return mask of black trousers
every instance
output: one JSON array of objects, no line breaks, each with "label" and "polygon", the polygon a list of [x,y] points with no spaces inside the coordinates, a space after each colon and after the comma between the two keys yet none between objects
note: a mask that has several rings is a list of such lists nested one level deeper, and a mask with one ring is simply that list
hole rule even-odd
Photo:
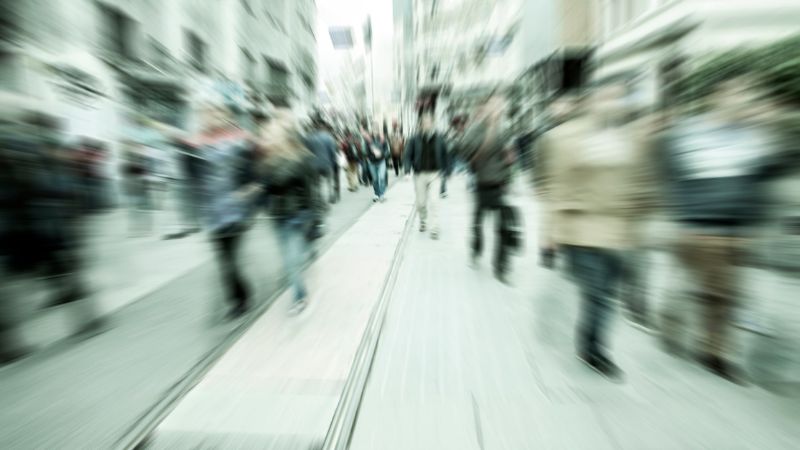
[{"label": "black trousers", "polygon": [[232,302],[238,307],[246,307],[249,296],[249,290],[241,275],[237,262],[242,235],[242,232],[229,232],[215,237],[213,240],[217,257],[221,272],[228,300]]},{"label": "black trousers", "polygon": [[509,259],[509,252],[503,238],[502,222],[500,219],[500,212],[506,205],[504,201],[505,198],[506,186],[503,185],[499,186],[478,186],[475,191],[475,207],[473,219],[472,236],[472,249],[473,255],[478,256],[482,253],[484,245],[483,240],[483,219],[486,212],[496,212],[496,245],[494,259],[493,261],[495,272],[500,273],[505,273],[508,271]]},{"label": "black trousers", "polygon": [[402,161],[401,157],[398,154],[397,156],[393,155],[392,158],[392,162],[394,169],[396,177],[399,177]]}]

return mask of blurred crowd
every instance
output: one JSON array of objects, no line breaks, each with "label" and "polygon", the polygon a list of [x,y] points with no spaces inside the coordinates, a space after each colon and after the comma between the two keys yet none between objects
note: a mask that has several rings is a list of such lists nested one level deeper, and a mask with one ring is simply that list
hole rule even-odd
[{"label": "blurred crowd", "polygon": [[[341,180],[350,193],[368,187],[374,203],[386,203],[390,172],[399,179],[412,173],[420,231],[439,238],[438,203],[447,196],[447,179],[456,173],[465,173],[474,198],[469,264],[479,266],[484,249],[483,217],[497,216],[492,264],[497,280],[509,284],[513,256],[521,247],[525,221],[509,195],[516,177],[527,177],[541,208],[535,227],[543,267],[564,269],[581,293],[582,311],[575,340],[577,357],[610,379],[623,377],[608,348],[609,323],[617,299],[632,324],[658,334],[667,352],[690,355],[710,371],[733,382],[746,383],[747,373],[732,360],[731,327],[739,325],[764,333],[763,324],[745,322],[739,313],[748,300],[743,294],[740,271],[747,266],[796,274],[800,253],[764,254],[765,241],[797,242],[799,193],[790,188],[800,175],[799,118],[794,104],[774,95],[756,76],[739,73],[719,82],[703,98],[643,110],[632,107],[624,79],[562,89],[550,100],[537,123],[513,123],[507,92],[497,88],[471,110],[462,111],[443,122],[432,104],[418,108],[416,124],[373,121],[363,118],[333,123],[321,111],[302,121],[290,108],[275,108],[244,123],[235,105],[207,100],[196,109],[198,127],[192,133],[137,114],[130,114],[131,133],[124,139],[118,166],[131,236],[154,233],[152,214],[161,191],[177,192],[178,228],[164,235],[163,239],[180,239],[205,229],[217,260],[232,318],[240,317],[251,308],[251,286],[239,267],[240,245],[259,211],[271,216],[286,273],[294,291],[293,314],[304,310],[309,293],[301,272],[325,230],[326,216],[341,197]],[[80,320],[87,333],[103,330],[103,318],[92,306],[85,273],[85,219],[109,207],[105,143],[87,139],[69,142],[60,130],[59,118],[33,106],[6,104],[2,128],[0,231],[3,284],[37,277],[49,286],[47,307],[83,302]],[[648,253],[654,250],[669,253],[686,275],[665,308],[655,311],[650,301]],[[26,353],[12,338],[20,317],[4,309],[0,317],[0,350],[5,361]],[[652,233],[650,226],[657,217],[670,224],[669,232]],[[699,333],[686,331],[689,322],[700,322]]]}]

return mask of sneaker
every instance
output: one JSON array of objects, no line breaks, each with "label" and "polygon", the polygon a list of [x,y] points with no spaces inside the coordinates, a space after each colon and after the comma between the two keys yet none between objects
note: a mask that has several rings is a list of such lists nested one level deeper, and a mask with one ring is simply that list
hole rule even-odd
[{"label": "sneaker", "polygon": [[245,305],[238,305],[234,307],[227,313],[226,318],[228,320],[234,320],[239,318],[245,314],[248,310],[248,307]]},{"label": "sneaker", "polygon": [[480,255],[478,254],[473,254],[470,256],[469,263],[469,267],[473,269],[478,269],[480,264]]},{"label": "sneaker", "polygon": [[381,203],[385,203],[386,202],[386,198],[385,196],[381,196],[379,200]]},{"label": "sneaker", "polygon": [[728,361],[718,356],[707,354],[703,354],[698,357],[700,364],[710,372],[726,380],[736,384],[743,385],[747,384],[746,378],[743,371]]},{"label": "sneaker", "polygon": [[447,192],[443,192],[441,193],[440,194],[440,198],[444,199],[448,197],[448,193]]},{"label": "sneaker", "polygon": [[374,196],[372,200],[373,204],[374,203],[378,202],[379,198],[378,196]]},{"label": "sneaker", "polygon": [[624,375],[622,371],[613,361],[601,354],[594,354],[582,353],[577,355],[578,359],[585,363],[590,368],[611,381],[622,381]]},{"label": "sneaker", "polygon": [[426,224],[424,222],[420,222],[419,231],[421,232],[425,232],[426,230]]},{"label": "sneaker", "polygon": [[497,270],[495,270],[494,273],[495,278],[503,284],[505,285],[509,285],[510,287],[510,282],[509,280],[507,271]]},{"label": "sneaker", "polygon": [[430,234],[431,239],[436,240],[440,239],[439,238],[439,231],[437,230],[432,230]]},{"label": "sneaker", "polygon": [[293,302],[291,306],[289,311],[290,315],[295,316],[299,315],[301,313],[306,309],[307,305],[307,301],[305,299],[301,299]]}]

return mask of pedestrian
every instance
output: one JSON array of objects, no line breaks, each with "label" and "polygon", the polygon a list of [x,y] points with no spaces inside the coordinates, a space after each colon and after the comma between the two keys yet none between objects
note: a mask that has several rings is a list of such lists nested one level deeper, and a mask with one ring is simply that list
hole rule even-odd
[{"label": "pedestrian", "polygon": [[358,138],[356,140],[359,153],[360,163],[360,181],[363,186],[370,186],[372,183],[372,179],[370,171],[369,158],[368,154],[371,143],[371,137],[368,131],[363,127],[361,127]]},{"label": "pedestrian", "polygon": [[241,242],[256,209],[258,196],[263,189],[257,176],[253,169],[255,157],[254,149],[249,135],[234,122],[231,107],[218,97],[212,97],[199,105],[196,111],[199,131],[190,137],[180,130],[155,122],[151,124],[187,149],[197,159],[194,163],[200,179],[200,185],[198,206],[211,242],[214,248],[227,300],[232,305],[227,315],[228,319],[235,319],[246,313],[251,305],[251,288],[241,271],[239,264]]},{"label": "pedestrian", "polygon": [[625,85],[613,82],[595,90],[590,98],[583,97],[576,91],[568,91],[555,101],[551,108],[558,117],[559,124],[545,133],[537,143],[537,160],[535,164],[537,193],[542,206],[540,246],[545,254],[557,252],[565,257],[567,269],[579,290],[582,304],[576,339],[577,358],[610,379],[620,379],[623,373],[608,355],[608,330],[613,308],[613,299],[624,270],[624,252],[640,245],[637,239],[653,201],[647,196],[653,182],[650,170],[653,158],[649,153],[645,138],[620,125],[624,112]]},{"label": "pedestrian", "polygon": [[367,157],[369,164],[369,169],[374,191],[373,202],[385,202],[387,159],[390,153],[389,146],[384,134],[378,127],[374,134],[368,136],[368,150]]},{"label": "pedestrian", "polygon": [[327,193],[328,201],[334,204],[338,199],[336,189],[337,184],[335,179],[338,175],[337,150],[336,143],[330,131],[328,126],[321,117],[315,117],[312,121],[312,129],[305,139],[305,143],[309,149],[316,157],[315,164],[318,172],[320,188]]},{"label": "pedestrian", "polygon": [[148,148],[140,142],[134,139],[128,139],[123,142],[123,158],[121,170],[129,215],[129,236],[136,237],[149,233],[152,229],[152,210],[151,173],[153,169],[153,162]]},{"label": "pedestrian", "polygon": [[432,113],[428,111],[423,111],[419,120],[419,131],[407,141],[404,151],[404,166],[406,174],[413,170],[415,188],[416,206],[420,221],[419,230],[424,233],[429,227],[431,239],[438,239],[440,231],[439,227],[437,205],[438,203],[434,185],[438,179],[445,175],[450,166],[448,156],[447,145],[443,136],[434,129],[434,122]]},{"label": "pedestrian", "polygon": [[[756,120],[762,92],[755,81],[741,75],[718,84],[707,100],[708,110],[702,114],[681,117],[671,125],[659,140],[663,172],[671,215],[680,231],[672,252],[687,271],[691,282],[689,298],[698,304],[703,326],[699,349],[692,349],[700,364],[716,375],[737,383],[744,382],[746,374],[731,361],[732,343],[730,330],[734,314],[741,301],[742,292],[737,264],[752,241],[753,231],[764,220],[767,204],[763,185],[773,173],[771,169],[776,155],[770,132]],[[682,311],[677,311],[674,297],[663,313],[662,339],[668,350],[675,352],[683,350],[676,344],[685,329]]]},{"label": "pedestrian", "polygon": [[455,147],[461,158],[466,161],[474,175],[474,189],[475,207],[472,226],[471,256],[470,263],[473,267],[477,267],[484,248],[483,229],[484,214],[491,211],[497,213],[496,228],[496,245],[493,266],[494,275],[501,282],[508,283],[511,249],[510,242],[502,238],[511,234],[511,223],[503,220],[514,216],[514,209],[507,202],[506,197],[512,177],[512,167],[514,163],[511,135],[504,122],[506,107],[505,98],[494,92],[481,106],[470,124]]},{"label": "pedestrian", "polygon": [[354,192],[358,190],[359,182],[359,151],[356,142],[356,137],[351,131],[347,131],[341,143],[341,150],[344,154],[346,162],[346,172],[348,184],[348,189],[350,192]]},{"label": "pedestrian", "polygon": [[84,242],[82,238],[87,211],[82,203],[79,167],[71,148],[65,145],[58,120],[45,112],[27,112],[22,115],[12,112],[3,117],[13,127],[5,127],[0,134],[0,275],[2,279],[0,285],[0,364],[24,356],[28,350],[16,334],[19,323],[14,322],[16,296],[26,293],[16,292],[14,287],[28,288],[41,282],[49,294],[45,307],[58,307],[69,304],[73,305],[78,334],[94,333],[104,328],[105,321],[97,312],[91,300],[85,273]]},{"label": "pedestrian", "polygon": [[399,177],[402,168],[403,150],[405,143],[405,141],[402,130],[397,121],[395,119],[392,126],[392,131],[389,138],[391,149],[391,155],[392,163],[396,177]]},{"label": "pedestrian", "polygon": [[317,170],[314,163],[314,155],[303,145],[297,120],[292,111],[286,108],[279,108],[272,119],[261,128],[259,146],[262,157],[258,169],[258,173],[263,173],[266,181],[266,192],[269,198],[269,212],[274,221],[286,273],[295,293],[290,313],[297,314],[303,311],[307,305],[308,292],[301,273],[310,251],[308,235],[321,211],[324,203],[315,189],[315,182]]}]

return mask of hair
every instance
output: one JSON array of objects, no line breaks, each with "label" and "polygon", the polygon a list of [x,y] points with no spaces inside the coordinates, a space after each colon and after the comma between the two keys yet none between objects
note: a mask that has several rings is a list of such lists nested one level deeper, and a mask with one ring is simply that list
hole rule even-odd
[{"label": "hair", "polygon": [[296,117],[290,109],[286,108],[277,108],[271,120],[261,129],[260,146],[265,152],[267,165],[278,164],[288,161],[297,161],[311,155],[310,151],[306,147],[303,143],[301,138],[300,125]]}]

